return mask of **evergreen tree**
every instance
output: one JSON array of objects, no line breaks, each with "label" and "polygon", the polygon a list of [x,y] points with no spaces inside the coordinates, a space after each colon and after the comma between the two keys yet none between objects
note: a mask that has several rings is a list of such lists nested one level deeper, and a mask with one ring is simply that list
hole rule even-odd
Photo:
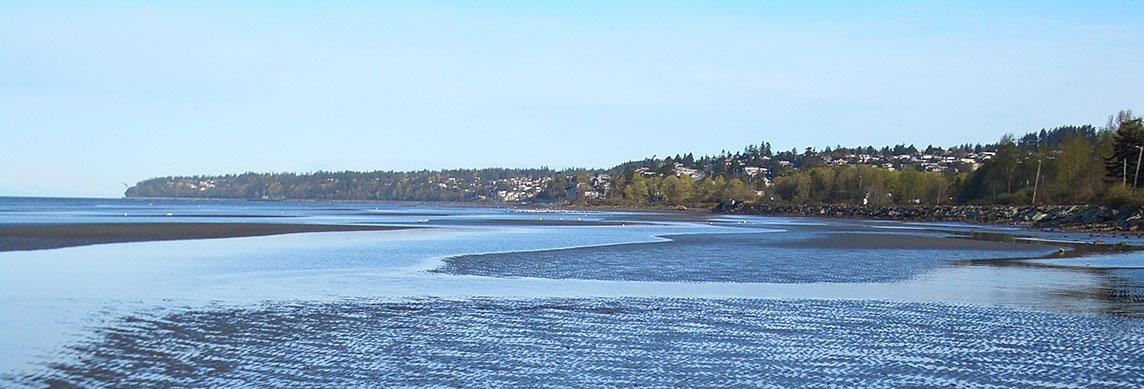
[{"label": "evergreen tree", "polygon": [[1113,143],[1112,155],[1106,160],[1106,168],[1107,176],[1113,180],[1130,185],[1134,185],[1138,161],[1141,151],[1140,147],[1144,147],[1144,128],[1141,118],[1133,117],[1131,110],[1120,111],[1116,116],[1109,119],[1109,128],[1116,128]]}]

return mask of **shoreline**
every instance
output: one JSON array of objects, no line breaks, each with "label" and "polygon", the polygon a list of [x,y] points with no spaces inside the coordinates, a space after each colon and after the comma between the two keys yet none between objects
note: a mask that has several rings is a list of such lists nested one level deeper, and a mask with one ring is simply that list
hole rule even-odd
[{"label": "shoreline", "polygon": [[880,206],[830,205],[768,204],[741,203],[736,204],[723,204],[713,209],[714,213],[768,216],[812,217],[846,219],[889,220],[913,222],[948,222],[990,225],[1017,226],[1029,229],[1078,233],[1096,233],[1127,236],[1144,237],[1144,208],[1127,207],[1113,208],[1102,205],[1048,205],[1030,206],[976,205],[919,206],[900,205]]},{"label": "shoreline", "polygon": [[731,203],[700,205],[696,207],[631,206],[611,205],[579,205],[567,203],[531,203],[527,204],[480,202],[335,200],[309,199],[286,199],[268,200],[209,198],[123,197],[127,200],[234,201],[296,203],[347,203],[502,209],[630,212],[635,213],[706,214],[711,213],[795,217],[817,217],[847,219],[889,220],[919,222],[954,222],[989,225],[1019,226],[1031,229],[1048,229],[1065,232],[1107,234],[1144,237],[1144,208],[1126,207],[1115,208],[1097,204],[1073,205],[936,205],[897,205],[869,206],[838,204],[816,205],[776,203]]},{"label": "shoreline", "polygon": [[[1017,226],[1031,231],[1103,234],[1143,237],[1144,209],[1113,209],[1096,205],[1056,206],[981,206],[971,205],[933,206],[893,205],[889,206],[809,205],[770,203],[725,203],[713,208],[645,207],[602,205],[547,204],[495,204],[448,202],[391,202],[304,200],[225,200],[230,201],[297,203],[344,203],[412,205],[465,208],[476,207],[525,211],[586,212],[621,212],[634,214],[623,218],[612,217],[592,222],[554,220],[497,222],[490,224],[567,225],[603,225],[645,223],[664,221],[702,222],[715,215],[749,215],[861,220],[890,220],[910,222],[948,222],[987,225]],[[377,231],[419,227],[408,226],[289,224],[248,222],[225,223],[207,222],[145,223],[147,222],[42,225],[0,225],[0,252],[48,249],[110,243],[248,237],[313,232]],[[199,199],[181,198],[185,201],[219,201],[224,199]],[[228,215],[223,217],[244,217],[244,215]]]},{"label": "shoreline", "polygon": [[413,227],[362,225],[277,224],[269,223],[95,223],[91,224],[19,225],[10,225],[0,226],[0,252],[40,250],[113,243],[251,237],[316,232],[381,231],[417,228]]}]

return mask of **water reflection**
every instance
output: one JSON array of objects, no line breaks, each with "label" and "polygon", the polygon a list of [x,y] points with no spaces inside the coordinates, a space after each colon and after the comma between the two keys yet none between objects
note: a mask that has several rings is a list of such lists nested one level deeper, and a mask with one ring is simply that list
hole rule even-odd
[{"label": "water reflection", "polygon": [[160,307],[138,311],[93,330],[93,336],[62,349],[61,359],[33,372],[10,376],[9,382],[37,386],[60,383],[90,386],[230,387],[251,385],[337,387],[368,385],[391,386],[644,386],[663,387],[698,386],[865,387],[869,386],[972,387],[1135,387],[1144,373],[1144,327],[1124,318],[1045,314],[977,306],[856,300],[794,300],[637,298],[541,299],[472,298],[462,299],[418,298],[401,300],[353,299],[327,303],[278,303],[239,307]]},{"label": "water reflection", "polygon": [[[506,210],[452,209],[355,205],[212,204],[163,202],[158,212],[181,212],[208,221],[243,212],[298,218],[292,222],[403,224],[432,219],[433,228],[393,231],[322,233],[247,238],[114,244],[27,252],[0,252],[0,371],[43,371],[43,361],[57,361],[60,371],[120,378],[125,370],[111,362],[75,365],[76,345],[109,346],[102,338],[148,340],[140,349],[116,349],[110,358],[140,359],[149,353],[178,354],[162,346],[163,330],[182,337],[225,324],[257,328],[260,324],[311,323],[308,334],[353,339],[355,326],[377,326],[353,318],[370,316],[378,303],[401,307],[424,298],[436,303],[411,305],[435,314],[401,316],[411,323],[432,323],[448,315],[494,321],[516,316],[532,329],[559,323],[544,339],[594,332],[617,334],[647,320],[667,320],[671,317],[647,312],[625,318],[628,327],[583,327],[598,314],[589,307],[602,301],[617,301],[617,307],[632,309],[649,304],[695,309],[683,325],[714,331],[748,328],[747,335],[771,331],[731,314],[735,309],[815,318],[809,337],[781,338],[807,346],[790,358],[806,363],[815,361],[814,337],[827,336],[836,322],[875,305],[869,320],[891,319],[924,327],[926,323],[910,312],[921,310],[950,324],[969,316],[987,330],[991,315],[1085,331],[1091,339],[1098,339],[1103,328],[1140,322],[1143,275],[1140,252],[1071,257],[1112,246],[1078,245],[1086,236],[1035,232],[1026,233],[1038,243],[1018,250],[1008,246],[897,247],[886,242],[929,242],[951,234],[1023,245],[1029,240],[1013,238],[1011,228],[934,223],[863,222],[797,218],[729,217],[673,217],[618,213],[519,213]],[[37,218],[79,223],[122,212],[143,212],[138,221],[155,217],[148,203],[81,204],[59,211],[39,203],[8,206],[3,221],[16,224]],[[733,345],[752,352],[774,351],[773,346],[732,339],[706,340],[707,331],[678,330],[697,351],[704,344]],[[813,247],[813,241],[847,234],[863,239],[866,246]],[[919,340],[903,345],[903,357],[923,358],[931,345]],[[522,315],[516,310],[554,299],[575,308],[570,311],[535,308]],[[569,222],[619,221],[621,225],[527,225],[533,219]],[[248,336],[233,335],[224,345],[239,347],[247,341],[273,339],[270,333],[254,332]],[[467,311],[466,301],[490,301],[496,312]],[[329,316],[348,324],[323,333],[319,324]],[[938,373],[919,385],[963,382]],[[1068,327],[1075,317],[1085,317],[1098,327],[1083,329]],[[155,373],[155,382],[178,384],[178,374]],[[466,258],[481,258],[462,270],[448,268]],[[855,333],[882,336],[881,331],[865,332],[866,322],[854,324]],[[158,310],[143,321],[125,324],[123,319]],[[300,362],[295,358],[279,355],[269,358],[284,363]],[[453,349],[446,345],[430,345],[428,353]],[[459,334],[458,342],[473,342],[475,334]],[[963,339],[937,330],[952,344]],[[430,331],[418,334],[427,341],[440,334]],[[220,346],[202,339],[191,346]],[[1049,350],[1053,339],[1035,339]],[[799,309],[826,308],[833,314]],[[311,309],[333,312],[308,316]],[[1051,256],[1031,261],[1012,258]],[[1112,314],[1117,320],[1091,319]],[[1014,331],[1005,339],[1022,340]],[[1120,349],[1105,354],[1124,356]],[[1023,375],[1007,383],[1020,384]]]},{"label": "water reflection", "polygon": [[[737,256],[780,262],[791,261],[799,252],[758,257],[758,244],[728,244],[728,239],[752,242],[800,238],[794,233],[725,234],[728,228],[696,225],[689,226],[488,228],[456,228],[375,232],[323,233],[250,238],[118,244],[30,252],[0,253],[0,288],[6,301],[69,299],[80,297],[102,301],[256,302],[270,300],[301,300],[322,301],[350,297],[458,296],[553,297],[663,297],[869,299],[987,305],[1053,312],[1139,315],[1139,280],[1122,278],[1103,269],[1051,266],[1062,262],[1088,259],[1020,261],[1011,260],[955,262],[961,253],[908,250],[826,252],[838,263],[863,263],[863,255],[881,255],[899,262],[882,264],[868,271],[914,269],[918,273],[888,282],[871,283],[864,277],[855,282],[838,281],[836,269],[821,264],[805,268],[783,265],[787,276],[798,280],[714,282],[696,277],[696,270],[676,272],[686,262],[665,261],[675,246],[662,245],[662,235],[723,233],[715,235],[729,258]],[[563,277],[536,278],[525,273],[502,276],[445,275],[432,272],[450,258],[473,253],[524,252],[513,256],[551,260],[553,252],[590,258],[611,250],[656,254],[654,264],[662,269],[641,273],[655,276],[644,280]],[[682,235],[675,238],[693,246],[704,239],[697,235]],[[1132,261],[1131,253],[1096,261]],[[599,249],[552,250],[559,248],[610,245]],[[683,259],[695,260],[694,252],[675,251]],[[592,275],[597,269],[582,269],[580,275]],[[634,255],[625,259],[626,264],[641,257]],[[847,271],[863,268],[847,265]],[[983,251],[973,255],[999,254]]]}]

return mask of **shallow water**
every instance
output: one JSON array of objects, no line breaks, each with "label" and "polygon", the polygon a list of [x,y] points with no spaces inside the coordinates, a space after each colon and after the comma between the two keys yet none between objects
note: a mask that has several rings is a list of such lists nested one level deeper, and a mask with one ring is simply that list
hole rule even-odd
[{"label": "shallow water", "polygon": [[135,313],[96,330],[91,338],[69,345],[63,354],[67,361],[50,364],[40,371],[14,377],[17,383],[69,382],[87,386],[240,386],[252,383],[269,386],[353,386],[364,382],[389,385],[504,386],[801,386],[809,383],[846,386],[998,386],[1002,387],[1138,385],[1144,383],[1144,351],[1139,347],[1144,328],[1126,318],[1058,315],[968,306],[870,301],[689,299],[475,299],[455,300],[427,299],[399,302],[361,300],[314,304],[276,303],[240,308],[159,308]]},{"label": "shallow water", "polygon": [[[598,212],[548,212],[340,203],[152,202],[109,200],[0,199],[0,224],[105,222],[111,217],[133,222],[243,221],[241,215],[279,216],[288,222],[434,226],[411,230],[298,234],[264,237],[113,244],[0,254],[0,385],[36,387],[58,382],[92,386],[297,386],[369,384],[387,385],[606,386],[812,385],[873,386],[1138,386],[1143,384],[1144,312],[1140,299],[1144,276],[1133,253],[1117,254],[1114,267],[1060,265],[1093,257],[1028,261],[978,261],[974,259],[1035,257],[1058,251],[1052,243],[1003,250],[978,247],[962,250],[916,248],[828,249],[787,245],[839,232],[933,237],[965,232],[1013,233],[1017,229],[959,224],[840,221],[823,219],[671,215]],[[1028,232],[1032,238],[1082,241],[1089,237]]]},{"label": "shallow water", "polygon": [[903,281],[961,259],[994,258],[1016,258],[1038,256],[1053,252],[1053,248],[1031,246],[1026,249],[1005,251],[977,249],[957,250],[911,249],[863,249],[795,248],[778,246],[774,243],[797,241],[824,234],[818,233],[778,233],[774,230],[764,230],[768,232],[725,234],[716,233],[669,236],[669,241],[650,244],[646,243],[532,252],[518,252],[461,256],[448,259],[440,271],[446,273],[506,277],[535,277],[559,279],[588,279],[634,281],[769,283],[850,283]]}]

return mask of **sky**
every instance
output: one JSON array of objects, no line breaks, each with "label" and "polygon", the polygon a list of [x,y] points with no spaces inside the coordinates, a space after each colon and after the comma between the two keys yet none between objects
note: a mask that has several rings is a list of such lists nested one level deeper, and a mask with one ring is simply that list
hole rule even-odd
[{"label": "sky", "polygon": [[497,167],[608,168],[625,161],[679,154],[712,155],[767,141],[777,150],[810,147],[907,144],[944,146],[995,142],[1003,135],[1077,124],[1104,125],[1108,116],[1122,109],[1144,109],[1144,1],[770,2],[766,1],[628,2],[478,2],[266,1],[114,2],[0,1],[0,196],[121,197],[126,186],[151,177],[276,172],[406,170]]}]

